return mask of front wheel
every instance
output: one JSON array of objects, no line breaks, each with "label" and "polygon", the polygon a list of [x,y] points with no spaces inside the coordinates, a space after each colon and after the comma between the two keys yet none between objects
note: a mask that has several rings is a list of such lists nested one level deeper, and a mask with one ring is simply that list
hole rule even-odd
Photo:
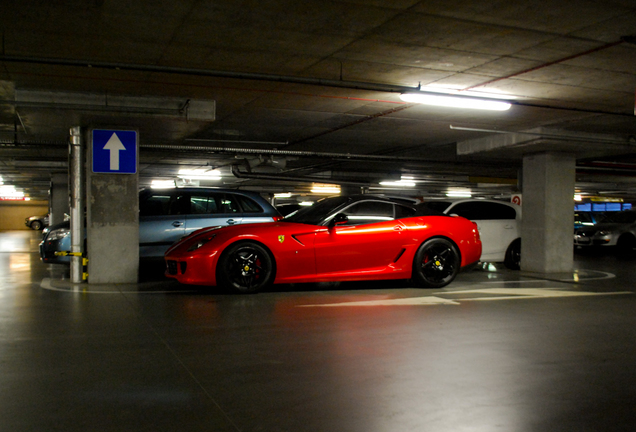
[{"label": "front wheel", "polygon": [[217,271],[217,279],[218,285],[225,288],[229,288],[242,293],[255,293],[271,284],[274,278],[274,260],[266,249],[262,246],[256,243],[250,242],[242,242],[230,246],[223,253],[219,261]]},{"label": "front wheel", "polygon": [[626,255],[632,255],[636,246],[636,239],[633,235],[629,234],[623,234],[618,240],[616,246],[617,251],[621,254]]},{"label": "front wheel", "polygon": [[459,272],[461,264],[459,253],[453,243],[446,239],[442,238],[434,238],[428,240],[421,245],[414,258],[412,279],[417,285],[428,288],[440,288],[445,286],[452,282]]},{"label": "front wheel", "polygon": [[33,221],[30,225],[31,229],[38,231],[42,229],[42,223],[38,221]]}]

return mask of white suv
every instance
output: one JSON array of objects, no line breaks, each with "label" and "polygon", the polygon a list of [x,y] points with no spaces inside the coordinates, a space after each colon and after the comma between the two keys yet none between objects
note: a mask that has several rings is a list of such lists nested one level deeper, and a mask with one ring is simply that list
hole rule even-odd
[{"label": "white suv", "polygon": [[481,262],[503,262],[507,268],[518,270],[520,266],[520,249],[521,241],[520,236],[521,206],[501,201],[481,199],[458,199],[456,200],[426,200],[420,205],[449,215],[456,214],[477,223],[482,243],[482,249]]}]

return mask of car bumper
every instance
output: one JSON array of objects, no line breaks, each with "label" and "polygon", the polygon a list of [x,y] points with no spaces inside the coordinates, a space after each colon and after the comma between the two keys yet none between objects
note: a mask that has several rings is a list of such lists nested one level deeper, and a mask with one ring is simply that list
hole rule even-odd
[{"label": "car bumper", "polygon": [[574,235],[574,247],[596,247],[611,246],[615,246],[616,242],[612,238],[602,237],[585,237]]},{"label": "car bumper", "polygon": [[206,255],[193,255],[188,257],[170,256],[165,257],[166,266],[165,275],[178,281],[183,284],[216,286],[215,260]]},{"label": "car bumper", "polygon": [[39,243],[39,254],[42,262],[49,264],[70,264],[71,257],[67,256],[56,256],[55,253],[58,249],[56,245],[55,246],[47,245],[44,241]]}]

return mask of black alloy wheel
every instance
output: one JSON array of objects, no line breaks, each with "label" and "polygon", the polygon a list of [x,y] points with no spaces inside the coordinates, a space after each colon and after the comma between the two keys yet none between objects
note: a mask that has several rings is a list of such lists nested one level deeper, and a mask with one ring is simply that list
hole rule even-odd
[{"label": "black alloy wheel", "polygon": [[434,238],[428,240],[421,245],[416,254],[414,259],[412,280],[419,286],[429,288],[440,288],[445,286],[452,282],[459,272],[461,264],[459,253],[453,243],[446,239],[442,238]]},{"label": "black alloy wheel", "polygon": [[217,281],[219,286],[232,289],[241,293],[253,293],[257,292],[271,284],[274,278],[274,263],[273,259],[267,250],[259,244],[252,242],[241,242],[229,246],[223,253],[219,261],[217,271]]}]

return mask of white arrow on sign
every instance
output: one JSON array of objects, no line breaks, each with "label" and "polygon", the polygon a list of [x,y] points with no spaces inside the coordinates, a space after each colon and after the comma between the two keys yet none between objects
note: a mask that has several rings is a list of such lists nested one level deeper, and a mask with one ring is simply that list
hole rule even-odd
[{"label": "white arrow on sign", "polygon": [[109,151],[110,151],[110,170],[117,171],[120,169],[119,155],[119,151],[125,151],[126,149],[116,134],[114,133],[110,138],[106,144],[103,149]]}]

